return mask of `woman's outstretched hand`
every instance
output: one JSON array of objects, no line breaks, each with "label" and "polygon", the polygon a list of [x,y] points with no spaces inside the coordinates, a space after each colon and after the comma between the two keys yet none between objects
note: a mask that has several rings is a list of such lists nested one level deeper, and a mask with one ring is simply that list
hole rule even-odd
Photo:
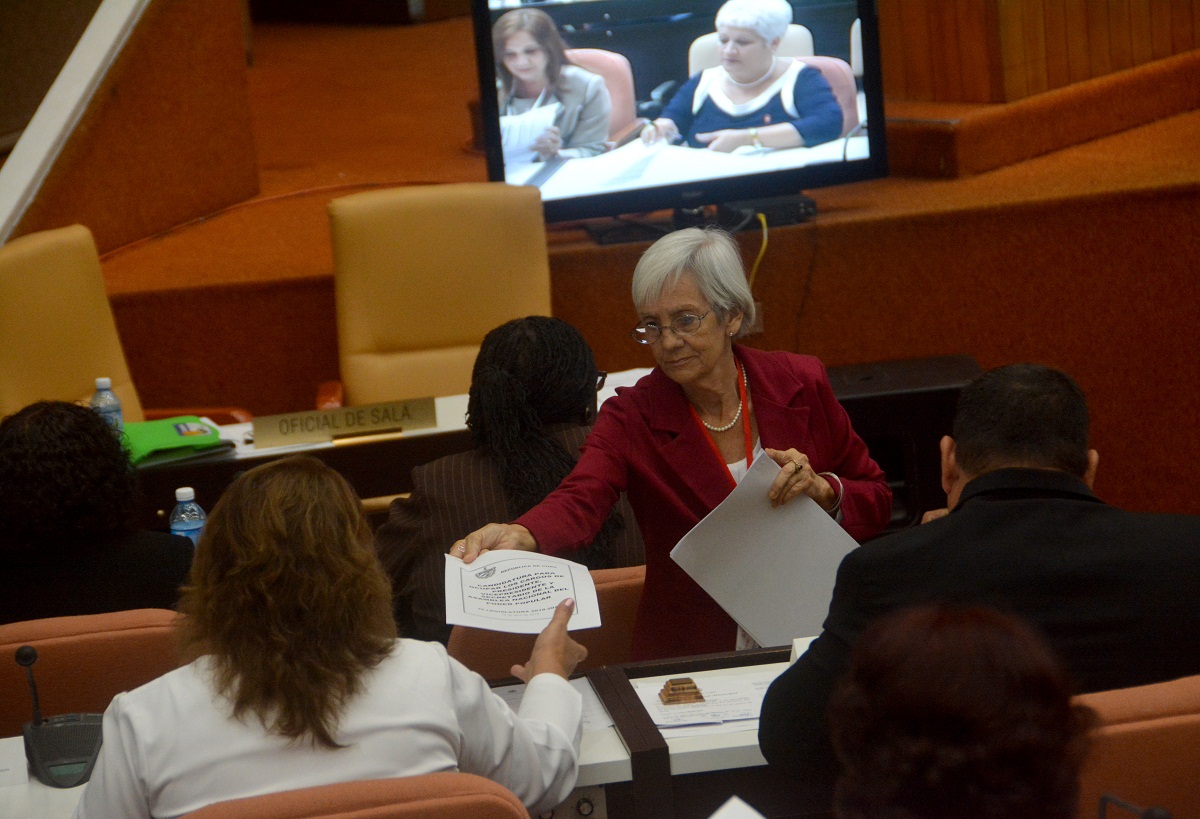
[{"label": "woman's outstretched hand", "polygon": [[574,599],[568,598],[559,603],[551,620],[536,639],[530,658],[525,664],[512,666],[511,674],[527,683],[539,673],[552,673],[567,678],[587,655],[587,649],[572,639],[567,632],[567,624],[575,609]]},{"label": "woman's outstretched hand", "polygon": [[484,552],[499,549],[514,549],[528,551],[537,551],[537,543],[529,531],[523,526],[515,524],[489,524],[469,534],[463,539],[458,541],[451,547],[450,555],[461,558],[468,565]]}]

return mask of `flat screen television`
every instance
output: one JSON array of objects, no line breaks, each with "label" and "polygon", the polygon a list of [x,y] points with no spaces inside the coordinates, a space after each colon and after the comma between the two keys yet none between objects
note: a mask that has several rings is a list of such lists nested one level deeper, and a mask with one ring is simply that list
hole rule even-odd
[{"label": "flat screen television", "polygon": [[[737,44],[740,28],[714,27],[721,0],[472,0],[481,91],[480,106],[489,180],[539,186],[548,222],[759,201],[800,195],[807,189],[886,176],[882,91],[875,0],[788,0],[793,19],[775,52],[779,58],[754,53],[754,37]],[[567,65],[536,97],[520,84],[555,61],[528,13],[547,15],[563,46]],[[716,139],[700,125],[716,121],[730,124],[720,145],[701,142]],[[779,76],[766,81],[740,75],[766,64]],[[808,128],[808,145],[772,148],[769,143],[794,141]],[[671,130],[672,121],[664,112],[695,123]],[[493,28],[507,14],[499,29],[499,49],[493,47]],[[759,105],[773,95],[784,110]],[[830,94],[837,105],[834,122],[829,112]],[[595,102],[599,95],[608,98],[608,108]],[[785,120],[805,125],[780,129]],[[649,145],[640,132],[650,125]],[[558,142],[546,132],[553,124]]]}]

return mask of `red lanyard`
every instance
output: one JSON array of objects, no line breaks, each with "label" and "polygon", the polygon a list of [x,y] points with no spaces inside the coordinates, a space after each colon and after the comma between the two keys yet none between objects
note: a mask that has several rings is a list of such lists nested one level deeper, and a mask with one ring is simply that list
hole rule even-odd
[{"label": "red lanyard", "polygon": [[[738,382],[740,406],[742,411],[742,421],[747,469],[753,460],[753,441],[747,397],[746,378],[741,363],[735,360],[739,378]],[[726,472],[736,487],[736,482],[725,460],[710,431],[703,423],[694,407],[689,402],[688,407],[693,417],[703,432],[710,446],[720,463],[725,466]]]}]

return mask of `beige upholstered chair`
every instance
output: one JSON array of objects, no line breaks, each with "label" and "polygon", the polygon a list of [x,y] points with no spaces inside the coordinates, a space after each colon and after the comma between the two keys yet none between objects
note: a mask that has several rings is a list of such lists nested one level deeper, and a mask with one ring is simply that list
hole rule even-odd
[{"label": "beige upholstered chair", "polygon": [[162,609],[139,609],[112,613],[51,618],[0,625],[0,737],[19,735],[23,724],[31,719],[32,709],[24,670],[13,661],[16,650],[25,644],[35,648],[39,656],[32,669],[39,691],[41,710],[45,716],[76,712],[103,713],[115,694],[139,686],[181,665],[175,649],[175,612]]},{"label": "beige upholstered chair", "polygon": [[551,314],[550,282],[544,222],[539,192],[535,188],[512,186],[497,182],[404,187],[366,192],[337,199],[330,203],[341,383],[322,386],[318,406],[357,405],[410,398],[467,393],[473,364],[485,333],[515,317]]},{"label": "beige upholstered chair", "polygon": [[357,781],[320,786],[217,803],[187,814],[188,819],[462,819],[528,819],[529,814],[514,794],[502,786],[485,778],[465,773],[436,773],[413,777]]},{"label": "beige upholstered chair", "polygon": [[[570,632],[573,638],[588,649],[587,657],[576,670],[580,671],[607,665],[629,662],[633,628],[645,578],[645,565],[633,567],[597,570],[590,572],[596,587],[602,624],[600,628]],[[485,678],[494,680],[509,677],[512,665],[525,662],[529,657],[536,636],[503,633],[455,625],[448,643],[448,653]]]},{"label": "beige upholstered chair", "polygon": [[110,376],[126,420],[143,420],[142,407],[128,369],[105,288],[98,253],[90,231],[79,225],[22,236],[0,247],[0,415],[6,415],[44,398],[76,402],[91,397],[96,377]]},{"label": "beige upholstered chair", "polygon": [[219,423],[252,420],[252,414],[237,407],[199,407],[144,410],[131,378],[107,295],[97,249],[90,231],[82,224],[22,236],[0,247],[0,417],[39,400],[85,401],[92,395],[96,377],[110,377],[127,422],[184,415],[207,415]]},{"label": "beige upholstered chair", "polygon": [[[702,70],[720,65],[718,34],[714,31],[697,38],[689,48],[688,61],[689,65],[688,72],[690,77]],[[814,54],[814,42],[810,30],[803,26],[794,23],[789,25],[788,29],[780,43],[777,54],[786,57],[806,57]]]},{"label": "beige upholstered chair", "polygon": [[1077,816],[1081,819],[1095,818],[1100,794],[1109,794],[1142,808],[1163,807],[1175,817],[1200,817],[1200,676],[1192,676],[1168,682],[1082,695],[1076,700],[1094,709],[1099,716],[1098,725],[1092,732],[1092,746],[1081,777],[1081,793]]}]

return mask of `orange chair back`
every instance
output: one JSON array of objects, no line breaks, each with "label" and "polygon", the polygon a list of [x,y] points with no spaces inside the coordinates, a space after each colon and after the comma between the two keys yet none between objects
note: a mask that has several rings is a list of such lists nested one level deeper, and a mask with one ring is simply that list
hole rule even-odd
[{"label": "orange chair back", "polygon": [[461,819],[528,819],[529,814],[514,794],[502,786],[485,778],[465,773],[437,773],[420,776],[340,783],[220,802],[187,814],[187,819]]},{"label": "orange chair back", "polygon": [[1100,794],[1109,794],[1142,808],[1163,807],[1175,817],[1200,817],[1200,675],[1162,683],[1083,695],[1076,699],[1097,711],[1099,724],[1092,734],[1092,746],[1081,777],[1081,796],[1077,816],[1081,819],[1096,817]]},{"label": "orange chair back", "polygon": [[181,665],[175,649],[174,625],[176,613],[161,609],[140,609],[112,613],[51,618],[0,625],[0,737],[19,735],[23,724],[31,720],[32,708],[24,671],[14,660],[15,651],[24,644],[34,647],[39,652],[33,671],[38,687],[42,715],[49,716],[73,712],[102,713],[115,694],[135,688]]},{"label": "orange chair back", "polygon": [[581,48],[566,50],[566,56],[568,61],[602,78],[609,93],[611,106],[609,135],[610,139],[631,124],[636,116],[636,101],[632,68],[628,59],[622,54],[601,49]]},{"label": "orange chair back", "polygon": [[[632,567],[597,570],[591,572],[596,588],[602,624],[600,628],[572,632],[571,636],[588,649],[587,657],[576,670],[581,671],[606,665],[624,663],[630,660],[633,628],[645,578],[645,565]],[[529,657],[536,636],[504,633],[455,625],[448,643],[449,654],[487,679],[494,680],[509,677],[512,665],[525,662]]]}]

